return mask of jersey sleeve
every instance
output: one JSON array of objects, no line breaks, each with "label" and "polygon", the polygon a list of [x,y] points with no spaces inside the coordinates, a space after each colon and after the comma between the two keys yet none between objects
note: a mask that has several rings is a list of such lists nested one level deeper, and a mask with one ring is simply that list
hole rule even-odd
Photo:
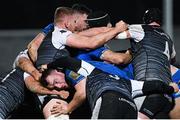
[{"label": "jersey sleeve", "polygon": [[77,58],[82,60],[89,61],[97,59],[101,59],[101,55],[107,50],[109,49],[109,48],[102,46],[104,47],[100,47],[94,50],[90,51],[84,51],[80,52],[80,53],[77,57]]},{"label": "jersey sleeve", "polygon": [[20,52],[15,59],[13,63],[13,69],[17,67],[18,60],[23,57],[28,58],[26,59],[30,59],[27,52],[29,51],[26,49],[25,50]]},{"label": "jersey sleeve", "polygon": [[101,47],[99,48],[95,49],[97,50],[91,50],[93,51],[89,52],[89,54],[92,58],[96,58],[100,59],[102,54],[107,50],[109,49],[106,47]]},{"label": "jersey sleeve", "polygon": [[65,71],[66,77],[66,79],[70,85],[74,86],[79,83],[79,82],[85,78],[85,77],[72,71],[68,69]]},{"label": "jersey sleeve", "polygon": [[128,28],[130,29],[128,30],[131,38],[133,38],[135,42],[140,42],[144,37],[145,33],[143,27],[142,29],[142,25],[130,25]]},{"label": "jersey sleeve", "polygon": [[55,48],[59,49],[63,46],[67,44],[66,43],[68,36],[72,34],[72,32],[64,29],[60,29],[56,27],[55,28],[55,29],[52,34],[52,44],[53,44]]}]

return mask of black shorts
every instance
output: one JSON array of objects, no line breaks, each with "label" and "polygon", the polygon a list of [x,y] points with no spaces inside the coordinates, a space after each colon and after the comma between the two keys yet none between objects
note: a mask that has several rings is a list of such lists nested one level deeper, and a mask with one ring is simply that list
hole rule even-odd
[{"label": "black shorts", "polygon": [[168,119],[169,117],[168,113],[169,115],[169,113],[172,109],[174,105],[174,101],[173,98],[165,95],[159,94],[151,94],[153,95],[146,96],[145,100],[144,100],[142,105],[139,111],[140,112],[144,114],[150,118],[151,119],[155,118],[159,119],[157,118],[162,119]]},{"label": "black shorts", "polygon": [[100,97],[96,102],[96,104],[93,110],[93,114],[92,119],[124,119],[137,119],[137,109],[135,104],[134,101],[133,101],[124,95],[118,92],[114,91],[105,91]]}]

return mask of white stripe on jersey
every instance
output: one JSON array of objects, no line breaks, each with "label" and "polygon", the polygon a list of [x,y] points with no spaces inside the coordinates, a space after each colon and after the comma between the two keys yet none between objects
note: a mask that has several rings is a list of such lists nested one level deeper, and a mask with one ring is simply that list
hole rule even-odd
[{"label": "white stripe on jersey", "polygon": [[82,60],[81,65],[81,67],[78,71],[78,73],[86,77],[91,74],[91,73],[95,68],[95,67],[88,63]]},{"label": "white stripe on jersey", "polygon": [[4,82],[10,75],[16,71],[16,69],[14,69],[7,75],[6,76],[1,82]]}]

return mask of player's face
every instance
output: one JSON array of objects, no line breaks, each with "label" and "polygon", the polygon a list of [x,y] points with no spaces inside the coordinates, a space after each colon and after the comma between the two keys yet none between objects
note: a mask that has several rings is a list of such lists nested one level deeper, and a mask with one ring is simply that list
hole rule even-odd
[{"label": "player's face", "polygon": [[75,17],[74,24],[75,28],[76,29],[74,30],[79,32],[84,30],[88,28],[88,25],[86,21],[87,19],[87,14],[79,14],[75,16],[73,17]]},{"label": "player's face", "polygon": [[48,88],[52,88],[50,89],[55,88],[64,89],[68,88],[68,84],[66,83],[64,73],[58,72],[57,74],[56,72],[54,73],[54,72],[49,75],[48,76],[46,79],[46,80],[48,83]]}]

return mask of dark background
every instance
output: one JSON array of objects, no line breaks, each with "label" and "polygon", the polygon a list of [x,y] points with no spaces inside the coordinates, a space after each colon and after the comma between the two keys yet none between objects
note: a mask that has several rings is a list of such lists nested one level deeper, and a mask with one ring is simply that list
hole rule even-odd
[{"label": "dark background", "polygon": [[[27,45],[41,30],[45,26],[51,22],[53,22],[53,17],[55,9],[60,6],[65,6],[70,7],[76,3],[82,3],[86,5],[90,8],[94,10],[101,10],[105,11],[109,13],[111,18],[111,22],[114,24],[122,19],[129,24],[140,23],[142,22],[142,16],[144,12],[147,8],[154,7],[159,7],[162,11],[163,5],[163,0],[103,0],[1,0],[0,7],[0,56],[1,54],[0,61],[0,78],[8,73],[12,68],[12,64],[15,58],[20,51],[24,49]],[[32,99],[33,98],[29,93],[27,98],[25,98],[25,102],[16,112],[11,118],[22,119],[31,119],[35,118],[38,119],[42,118],[40,112]],[[173,8],[174,36],[174,40],[176,52],[179,57],[177,60],[180,64],[180,51],[179,47],[180,43],[180,17],[179,13],[180,9],[180,0],[172,0],[174,4],[173,3]],[[115,40],[108,43],[108,44],[112,50],[128,49],[129,43],[125,40]],[[73,118],[89,118],[88,110],[85,104],[85,107],[81,107],[78,113],[74,112],[77,117]]]},{"label": "dark background", "polygon": [[[53,21],[53,15],[56,8],[57,7],[62,6],[66,6],[70,7],[75,3],[81,3],[85,4],[90,8],[94,10],[98,10],[98,9],[106,11],[110,14],[112,22],[113,23],[114,23],[121,19],[125,21],[130,24],[135,23],[139,23],[141,22],[141,18],[145,10],[150,7],[157,7],[161,9],[162,11],[162,1],[164,0],[3,0],[5,1],[1,1],[0,8],[0,29],[24,29],[41,28],[45,25]],[[173,0],[174,2],[174,24],[179,26],[180,22],[179,12],[180,10],[179,6],[180,1],[178,0]]]}]

